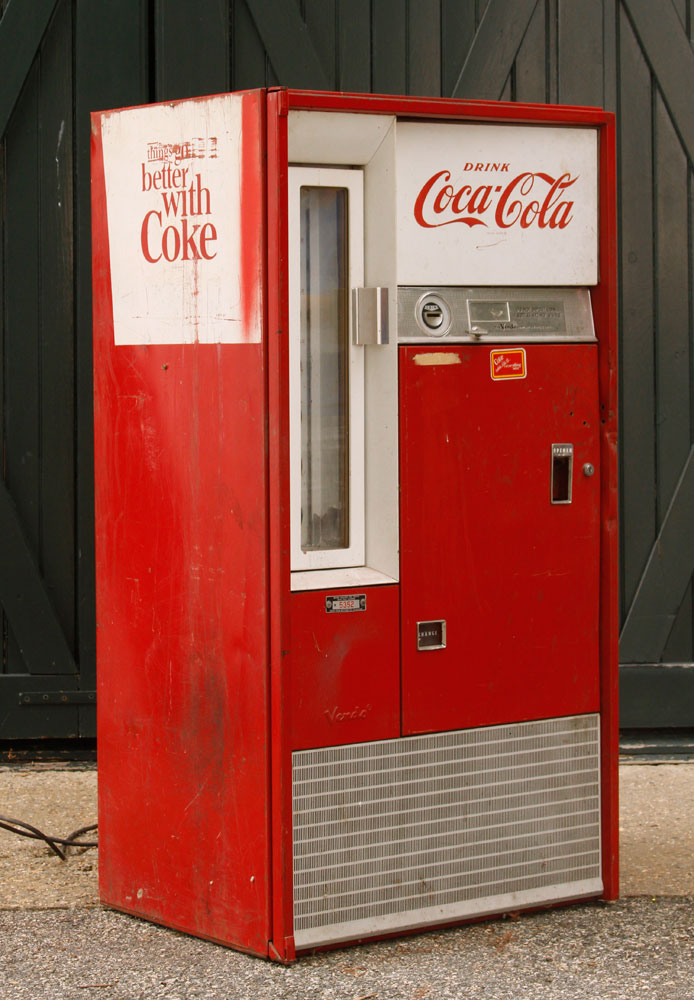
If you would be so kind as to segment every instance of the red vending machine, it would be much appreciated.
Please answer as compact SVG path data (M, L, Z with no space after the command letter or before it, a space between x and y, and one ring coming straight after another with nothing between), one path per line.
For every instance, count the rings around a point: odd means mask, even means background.
M508 912L617 894L617 666L616 262L613 116L598 109L299 92L278 88L94 114L92 121L100 838L100 894L109 906L282 962L309 950Z

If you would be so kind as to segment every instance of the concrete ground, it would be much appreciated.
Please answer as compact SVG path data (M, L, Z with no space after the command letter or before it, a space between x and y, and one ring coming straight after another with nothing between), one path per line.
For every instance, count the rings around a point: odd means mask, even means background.
M323 954L283 968L101 908L97 896L97 850L71 856L64 864L43 845L0 831L0 1000L145 1000L344 1000L555 1000L616 998L620 1000L694 1000L694 763L621 766L621 837L622 899L614 904L586 904L509 920L499 920ZM0 813L34 824L50 833L64 835L96 819L96 770L85 766L0 765Z

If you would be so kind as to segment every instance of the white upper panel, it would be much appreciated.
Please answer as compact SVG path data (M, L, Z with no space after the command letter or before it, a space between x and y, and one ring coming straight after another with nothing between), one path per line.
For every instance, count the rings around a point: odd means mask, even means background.
M592 128L480 124L398 122L396 146L397 236L397 279L399 285L593 285L598 279L597 130Z
M102 127L115 334L115 344L238 343L260 341L259 316L260 288L242 296L241 224L242 98L234 95L132 109L102 115Z
M306 111L290 111L288 118L288 157L290 163L305 163L327 165L364 165L370 161L382 143L395 119L391 116L386 115Z

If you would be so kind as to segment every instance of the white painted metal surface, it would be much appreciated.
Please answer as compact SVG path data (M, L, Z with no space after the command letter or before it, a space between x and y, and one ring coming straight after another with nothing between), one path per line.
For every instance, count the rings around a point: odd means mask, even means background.
M597 210L597 130L590 128L495 125L487 124L398 122L396 183L398 228L398 285L591 285L597 282L598 215Z
M103 116L103 142L115 337L116 344L242 343L261 341L261 275L244 275L244 266L254 255L247 245L242 263L242 97L230 95L117 111Z

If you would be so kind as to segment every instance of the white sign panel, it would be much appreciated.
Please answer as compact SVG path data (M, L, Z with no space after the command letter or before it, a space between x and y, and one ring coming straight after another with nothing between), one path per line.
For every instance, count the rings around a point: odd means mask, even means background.
M242 288L241 225L242 98L232 95L131 109L101 116L113 302L115 344L243 343L260 341L259 289L254 293L256 305L250 309Z
M397 125L397 272L399 285L592 285L598 281L598 251L597 130L590 128L412 122Z

